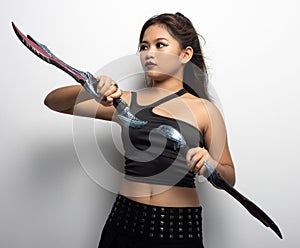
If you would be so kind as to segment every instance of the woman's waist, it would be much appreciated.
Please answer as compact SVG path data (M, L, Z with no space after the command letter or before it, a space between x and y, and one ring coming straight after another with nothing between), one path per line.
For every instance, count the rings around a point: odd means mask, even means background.
M188 245L188 240L202 239L202 219L201 215L202 211L202 206L194 207L190 206L186 207L178 207L158 206L141 203L119 194L118 194L114 203L110 214L107 221L107 225L116 230L116 232L127 237L131 237L137 240L141 240L145 243L145 236L147 241L156 240L160 242L165 238L167 238L169 242L173 243L184 242Z
M123 179L119 193L124 196L134 201L149 205L171 207L199 207L200 203L197 192L196 188L191 188L179 186L175 186L163 185L148 183L131 181Z

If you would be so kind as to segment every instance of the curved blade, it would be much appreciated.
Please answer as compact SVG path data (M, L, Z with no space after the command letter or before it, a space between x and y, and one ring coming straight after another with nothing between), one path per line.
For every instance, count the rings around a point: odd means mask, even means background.
M281 239L283 238L281 233L278 227L272 219L261 209L255 204L235 189L229 184L226 181L218 172L217 170L214 170L207 179L211 184L224 190L232 196L238 201L247 209L249 213L263 223L266 227L270 227Z
M266 213L256 205L244 196L230 185L226 181L218 172L213 166L206 162L203 162L207 170L204 175L211 184L226 191L228 193L243 205L247 209L249 213L260 221L266 226L271 228L281 239L283 238L281 233L278 227ZM171 140L177 145L173 146L178 149L180 148L180 152L183 152L184 156L189 149L185 140L181 133L176 129L171 126L166 125L162 125L157 128L162 135Z
M64 71L74 78L78 83L84 84L86 80L86 75L85 75L81 72L71 67L59 59L44 45L38 42L28 35L26 36L18 29L14 23L12 21L12 25L15 32L20 41L32 52L40 58L50 64L52 64L56 66Z
M85 90L93 97L98 100L101 98L96 91L96 89L98 82L97 80L91 73L78 70L70 66L55 56L47 47L47 46L40 43L35 40L29 35L25 36L16 26L12 21L13 28L17 36L24 45L32 52L40 58L48 63L52 64L65 72L71 76L84 87ZM147 124L147 121L140 120L131 113L129 108L127 104L120 98L116 98L113 102L114 107L116 108L118 113L118 117L121 123L126 127L141 128Z

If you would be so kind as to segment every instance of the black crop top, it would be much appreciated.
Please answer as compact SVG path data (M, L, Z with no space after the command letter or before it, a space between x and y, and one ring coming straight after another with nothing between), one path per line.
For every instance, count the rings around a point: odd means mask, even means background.
M140 106L137 102L137 93L132 91L130 109L133 114L140 119L148 121L147 125L141 128L122 127L122 139L125 152L125 166L124 170L126 179L133 181L172 186L172 185L195 188L195 174L190 172L185 159L178 150L174 148L174 142L165 138L156 128L163 124L172 126L181 132L185 139L189 147L202 147L204 144L202 133L195 127L187 122L168 117L161 116L153 112L153 108L163 103L186 93L186 89L181 90L165 97L147 106Z

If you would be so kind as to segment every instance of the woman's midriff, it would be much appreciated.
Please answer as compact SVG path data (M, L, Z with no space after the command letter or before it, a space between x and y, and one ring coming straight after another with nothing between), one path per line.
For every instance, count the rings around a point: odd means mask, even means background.
M132 200L145 204L158 206L173 207L199 207L200 203L197 192L196 188L192 188L176 186L172 186L151 184L131 181L123 179L119 193L124 196Z

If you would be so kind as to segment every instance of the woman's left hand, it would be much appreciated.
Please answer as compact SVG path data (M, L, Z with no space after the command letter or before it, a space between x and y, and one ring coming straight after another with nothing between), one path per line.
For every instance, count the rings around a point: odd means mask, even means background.
M215 164L216 161L213 160L210 155L208 151L204 148L198 147L193 148L189 149L186 155L186 160L188 165L190 169L190 171L194 172L196 174L201 175L205 172L206 168L204 165L204 163L205 161L211 164Z

